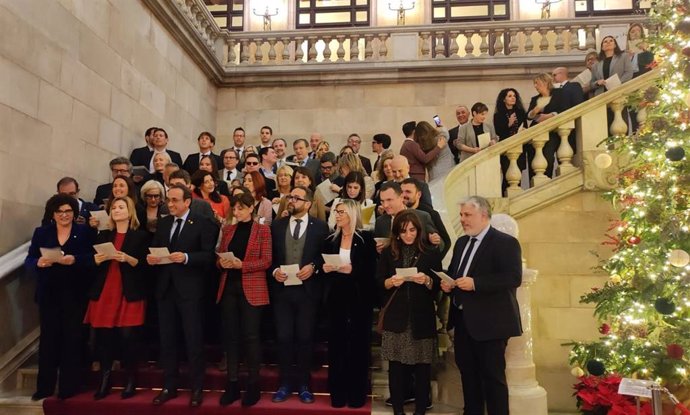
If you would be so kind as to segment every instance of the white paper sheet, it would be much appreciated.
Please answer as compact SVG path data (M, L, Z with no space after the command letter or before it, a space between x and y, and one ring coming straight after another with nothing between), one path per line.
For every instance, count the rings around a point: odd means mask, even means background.
M379 243L383 244L384 247L388 246L390 243L390 238L379 237L375 237L377 238L374 238L377 244Z
M609 91L621 85L621 82L619 77L618 74L615 74L605 80L605 84L607 91Z
M405 279L405 281L410 281L413 276L418 273L418 271L416 267L411 267L407 268L396 268L396 275Z
M433 272L441 278L441 280L449 284L454 286L455 285L455 281L452 277L448 276L445 272L432 270Z
M650 380L644 380L627 378L623 378L619 386L618 393L622 395L637 396L641 397L652 398L652 391L648 388L655 383Z
M107 242L105 243L97 244L93 245L93 247L97 253L105 255L107 258L112 259L117 253L117 251L112 242Z
M300 269L298 264L291 264L289 265L283 265L280 267L281 271L287 274L287 280L283 282L285 286L301 285L304 283L296 275Z
M91 211L90 213L92 217L96 218L99 222L97 229L100 231L106 230L110 229L110 218L108 214L105 210L99 210L97 211Z
M342 266L343 264L342 259L339 254L322 254L322 256L326 264L332 265L338 267Z
M231 261L237 259L232 252L219 252L215 253L222 259L231 260Z
M44 257L49 260L56 261L60 259L64 256L64 252L58 247L52 248L46 248L40 247L41 256Z
M167 264L171 264L172 262L169 257L170 253L167 247L150 247L149 250L151 255L152 255L161 259L160 265Z
M330 189L332 183L328 178L322 182L316 187L317 192L321 197L324 203L324 204L328 204L338 196L338 194L334 192Z
M477 137L478 143L480 148L483 149L489 146L491 139L490 133L485 133L481 134Z

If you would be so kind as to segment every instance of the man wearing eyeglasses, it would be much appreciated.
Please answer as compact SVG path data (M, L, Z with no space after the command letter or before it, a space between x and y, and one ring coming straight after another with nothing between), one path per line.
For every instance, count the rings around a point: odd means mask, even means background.
M239 157L237 153L234 149L230 148L221 152L221 156L223 163L224 168L218 172L222 180L226 181L229 187L231 186L231 182L236 179L241 182L243 177L242 173L238 168Z
M75 222L81 224L87 223L92 211L101 210L96 204L84 201L83 199L79 198L79 193L80 191L78 182L73 177L64 177L57 182L57 193L65 194L70 196L77 200L79 209L75 217Z
M308 215L313 199L313 194L307 187L297 186L287 195L289 216L274 221L272 225L272 242L273 262L270 271L273 278L269 278L278 345L280 374L279 388L273 395L272 402L282 402L288 399L294 390L302 403L314 403L314 397L309 387L312 350L317 308L323 290L321 278L319 274L323 260L321 255L324 241L329 233L328 225L323 221ZM294 264L298 266L299 271L288 280L288 274L280 267ZM296 351L296 362L292 362ZM297 364L293 372L293 363Z
M132 169L132 165L129 159L125 157L116 157L110 161L109 166L110 166L111 174L113 181L118 176L131 177ZM96 190L94 201L94 205L104 205L104 200L110 197L112 189L112 179L111 182L99 185Z
M260 173L264 179L266 192L267 192L267 198L271 199L277 196L276 185L275 180L266 176L261 166L260 160L260 156L254 153L246 154L244 169L242 170L246 173L250 172L255 171Z

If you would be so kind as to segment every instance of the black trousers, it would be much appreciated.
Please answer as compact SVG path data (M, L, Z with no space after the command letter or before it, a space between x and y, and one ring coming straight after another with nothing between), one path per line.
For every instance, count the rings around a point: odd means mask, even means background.
M263 307L251 305L247 300L243 291L240 278L232 278L227 280L220 303L222 335L227 359L228 380L233 382L238 380L239 374L240 348L240 339L243 346L246 365L249 373L248 382L254 383L259 381L259 372L261 351L260 344L260 334L261 318Z
M455 355L456 363L460 371L463 390L464 404L464 415L484 415L485 405L488 415L509 415L509 409L508 388L505 373L505 350L507 343L507 339L500 339L485 341L474 340L467 331L461 310L452 305L451 313L455 313L454 319L455 323Z
M303 286L290 286L274 297L273 307L278 347L278 357L280 369L280 385L289 387L293 384L297 386L309 386L316 313L318 302L307 294ZM295 360L295 349L296 351L296 369L292 371L292 365Z
M193 390L203 389L203 381L205 370L205 365L203 353L203 320L202 316L203 304L202 299L184 299L177 292L174 287L170 287L167 291L158 301L161 353L161 361L164 372L164 387L170 389L177 389L179 376L177 342L178 320L178 312L184 335L189 365L190 385Z
M395 414L403 413L403 404L408 392L413 376L414 380L415 414L424 414L429 403L431 372L431 364L421 364L409 365L396 361L389 361L389 385L391 396L391 403ZM466 410L465 414L469 414Z
M372 306L359 300L354 283L350 280L344 280L337 283L331 288L328 302L329 324L328 353L329 361L328 382L332 405L338 407L347 405L351 407L362 407L366 402L369 384L370 343L373 312Z
M138 342L141 326L135 327L95 328L96 353L100 363L101 370L108 370L111 368L118 349L121 350L122 362L125 369L130 373L135 370L140 359L140 346Z
M84 325L82 323L84 317L86 301L82 294L70 288L57 288L40 296L38 300L39 304L40 326L41 331L39 347L37 386L37 392L46 395L52 395L55 389L56 381L58 381L60 394L64 396L70 396L77 393L80 385L83 344Z

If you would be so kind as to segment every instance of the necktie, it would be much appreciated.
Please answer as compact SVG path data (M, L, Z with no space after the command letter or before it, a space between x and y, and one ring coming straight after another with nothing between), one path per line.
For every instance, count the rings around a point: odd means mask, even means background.
M232 175L231 171L228 171L227 174L226 180L228 180L228 181L232 179L231 175Z
M477 239L473 237L470 239L470 243L468 248L466 251L459 268L457 272L460 277L464 276L464 272L466 267L467 267L475 242L476 243Z
M182 220L183 219L179 218L174 221L176 222L174 231L170 240L170 247L172 251L176 246L182 224Z
M300 235L300 231L302 219L295 219L296 224L293 233L293 239L298 240Z

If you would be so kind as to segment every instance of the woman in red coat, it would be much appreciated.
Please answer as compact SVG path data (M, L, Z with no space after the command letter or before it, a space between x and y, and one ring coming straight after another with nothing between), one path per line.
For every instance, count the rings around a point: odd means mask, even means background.
M235 259L218 258L217 264L222 271L217 297L221 310L222 329L228 368L228 382L224 393L220 399L220 406L230 405L240 397L238 381L239 369L239 348L241 339L244 349L247 369L249 373L247 389L242 401L242 406L251 406L257 403L260 397L259 376L260 352L260 328L262 307L269 303L269 297L265 271L270 267L272 260L272 249L270 227L253 221L254 199L250 193L242 193L232 197L231 203L233 214L238 223L222 227L221 243L218 248L219 253L232 252Z

